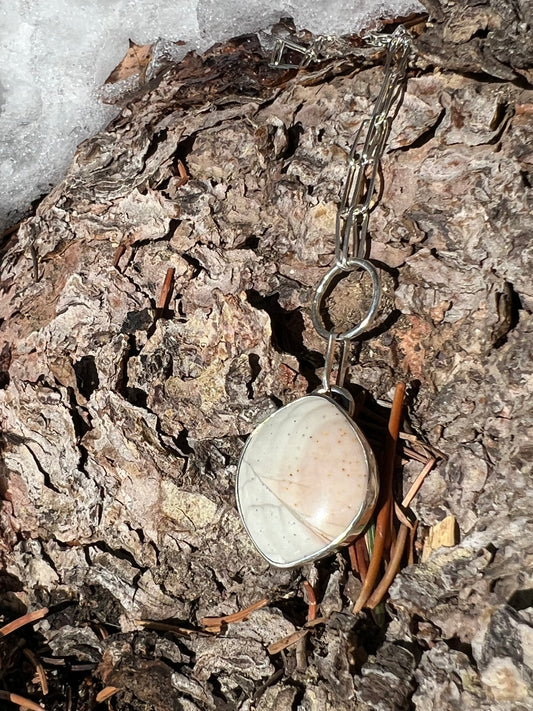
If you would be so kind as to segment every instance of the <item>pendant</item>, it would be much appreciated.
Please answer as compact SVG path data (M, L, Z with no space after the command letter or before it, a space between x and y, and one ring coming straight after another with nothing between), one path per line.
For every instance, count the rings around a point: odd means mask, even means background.
M378 496L378 478L375 458L363 434L343 408L326 395L313 393L282 407L256 428L247 441L238 466L236 488L238 508L245 527L259 553L272 565L282 568L294 567L330 554L363 531L371 516Z

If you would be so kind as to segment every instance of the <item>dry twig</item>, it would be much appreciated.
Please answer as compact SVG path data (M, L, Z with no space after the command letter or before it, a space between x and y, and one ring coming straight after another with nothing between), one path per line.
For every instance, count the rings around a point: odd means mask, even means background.
M422 463L427 462L427 455L416 450L416 449L408 447L403 447L403 454L408 458L413 459Z
M402 523L399 530L391 559L381 580L371 595L366 601L365 606L371 609L375 608L383 599L399 569L406 542L409 529L406 525Z
M413 565L415 561L415 554L414 556L415 549L415 545L416 533L418 526L418 520L415 520L413 525L410 531L408 549L408 565Z
M190 636L194 634L206 637L212 634L203 629L184 627L169 623L146 620L135 620L135 624L148 629L152 629L158 631L169 632L184 636Z
M353 608L354 614L363 609L374 588L379 572L387 540L391 540L393 498L392 491L392 483L395 460L396 448L402 417L402 413L405 390L405 386L402 382L397 384L390 414L386 443L380 504L376 520L376 528L374 545L366 579L363 584L361 592Z
M201 618L200 623L207 630L211 632L220 632L223 626L227 624L243 621L248 617L250 613L263 607L269 603L269 599L265 598L244 609L229 615L218 617L207 617Z
M157 310L163 312L167 308L168 302L172 288L175 270L174 268L168 268L166 274L157 304Z
M23 615L15 620L0 628L0 636L6 636L21 627L34 622L46 616L49 612L49 608L43 608Z
M362 583L365 581L368 573L368 566L369 562L368 557L368 549L365 536L364 535L357 538L354 544L355 548L355 553L357 558L358 568Z
M394 511L399 521L410 529L414 528L412 523L402 509L402 507L396 502L394 502Z
M316 619L317 613L317 601L315 592L313 588L309 582L306 580L303 582L303 586L307 595L308 603L308 609L307 622L310 622Z
M23 651L24 654L35 667L38 679L41 686L42 694L47 695L49 690L48 683L45 670L42 664L36 655L28 648L24 648Z
M46 708L22 696L10 692L4 691L0 691L0 699L2 699L29 710L32 711L42 711Z
M293 633L270 645L267 649L268 653L272 655L276 654L287 648L296 644L309 633L309 629L302 629L296 631Z
M419 473L402 502L402 507L408 507L416 494L420 488L424 480L428 474L432 470L437 460L433 458L427 461L421 472Z
M351 567L354 572L360 574L355 547L355 541L348 546L348 552L350 560Z
M178 160L177 168L178 166L179 179L177 183L177 187L181 187L189 181L190 177L184 164L181 160Z

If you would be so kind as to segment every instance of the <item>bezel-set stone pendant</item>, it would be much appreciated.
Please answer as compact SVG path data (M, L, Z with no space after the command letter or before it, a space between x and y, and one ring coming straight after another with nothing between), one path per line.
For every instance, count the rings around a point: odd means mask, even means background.
M364 530L372 515L379 489L377 466L373 453L363 434L345 410L326 394L312 393L286 405L270 416L253 431L246 444L238 465L236 486L237 502L242 521L257 550L271 565L281 568L291 568L324 557L352 540Z
M236 491L238 508L245 527L258 551L272 566L290 568L324 557L362 533L371 518L378 495L379 483L376 462L368 442L352 419L353 399L344 386L347 370L347 344L367 331L378 309L381 291L379 275L374 265L364 256L369 246L368 220L383 191L380 164L394 117L403 95L411 50L410 33L401 25L390 34L368 35L374 45L386 48L383 81L370 118L363 122L356 133L350 150L347 174L335 223L335 262L318 283L311 306L311 319L316 332L327 341L321 389L281 408L256 428L245 445L237 470ZM368 311L360 321L349 325L334 325L327 301L338 283L356 271L371 280L372 290ZM317 58L314 50L280 37L276 44L273 66L298 68ZM300 52L305 58L300 65L284 64L283 59L285 49ZM336 375L333 379L334 351L340 348ZM335 395L348 405L346 411L334 399Z

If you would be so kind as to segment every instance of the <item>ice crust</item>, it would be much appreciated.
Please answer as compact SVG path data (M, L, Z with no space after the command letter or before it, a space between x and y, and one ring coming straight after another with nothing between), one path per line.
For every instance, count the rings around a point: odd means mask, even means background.
M191 49L204 50L214 43L242 33L263 29L283 17L293 17L298 27L304 27L318 34L338 34L358 31L373 18L405 14L423 9L417 0L230 0L0 0L0 232L28 212L32 201L44 194L62 177L79 143L102 128L117 113L117 109L101 103L98 94L99 88L127 51L129 38L142 45L161 38L188 42L182 49L183 54Z

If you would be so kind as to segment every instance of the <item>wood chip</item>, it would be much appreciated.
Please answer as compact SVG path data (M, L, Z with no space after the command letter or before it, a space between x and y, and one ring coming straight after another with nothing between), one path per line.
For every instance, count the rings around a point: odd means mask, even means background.
M97 694L96 699L95 698L96 703L101 703L106 700L110 698L117 693L120 689L116 687L111 686L107 686Z
M456 545L459 539L458 532L457 521L453 515L449 515L431 528L426 539L425 539L421 558L422 562L426 562L434 551L441 547L450 547Z

